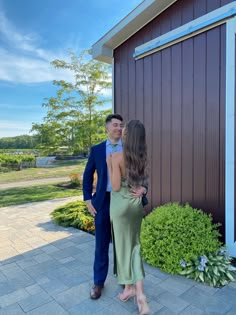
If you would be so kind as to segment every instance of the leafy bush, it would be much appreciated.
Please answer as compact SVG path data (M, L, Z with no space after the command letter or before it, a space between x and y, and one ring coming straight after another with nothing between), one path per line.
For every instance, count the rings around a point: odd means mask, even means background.
M35 161L35 156L26 154L19 155L9 154L0 154L0 166L4 168L13 169L18 169L18 170L22 169L23 164L26 168L26 166L31 167L34 165Z
M22 162L34 162L35 160L35 156L31 155L22 155Z
M181 275L185 275L187 278L191 278L197 281L206 283L212 286L216 287L220 287L225 285L231 281L236 281L236 268L231 265L231 257L228 256L225 248L223 248L212 254L201 256L194 260L188 263L183 260L180 261L180 264L184 270L180 272Z
M35 156L31 155L22 155L4 154L0 154L0 163L9 164L16 164L24 162L31 162L35 161Z
M170 203L155 209L143 220L141 234L142 251L144 259L150 264L172 274L177 274L181 272L182 268L179 263L182 259L187 262L197 259L198 257L207 253L214 253L220 248L221 244L218 238L219 238L220 234L218 230L219 224L213 224L211 216L199 210L194 209L188 204L181 206L176 203Z
M67 227L71 226L90 233L94 234L95 229L94 220L93 216L90 214L88 210L85 202L81 201L75 201L77 202L72 202L60 207L56 208L52 213L53 218L56 223L65 227Z

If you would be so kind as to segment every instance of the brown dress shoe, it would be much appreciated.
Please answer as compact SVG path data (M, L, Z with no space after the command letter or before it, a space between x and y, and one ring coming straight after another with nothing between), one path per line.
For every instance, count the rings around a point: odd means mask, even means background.
M90 294L90 298L93 299L97 299L101 297L103 287L105 286L101 285L94 285L91 290Z

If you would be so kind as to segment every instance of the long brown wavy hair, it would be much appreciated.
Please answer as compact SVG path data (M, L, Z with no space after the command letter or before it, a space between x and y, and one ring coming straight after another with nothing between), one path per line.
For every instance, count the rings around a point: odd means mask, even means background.
M146 134L144 125L138 120L130 120L125 126L124 130L123 143L123 149L124 157L126 172L126 178L128 185L133 186L147 185L147 179L148 177L146 172L147 160Z

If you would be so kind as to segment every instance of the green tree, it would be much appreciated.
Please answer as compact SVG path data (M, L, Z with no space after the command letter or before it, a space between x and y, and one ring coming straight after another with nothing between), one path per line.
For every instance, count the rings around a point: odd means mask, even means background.
M94 60L88 55L88 51L83 51L78 58L72 51L70 54L71 61L67 62L62 60L53 60L52 65L57 68L70 70L74 74L75 82L73 83L66 82L63 80L54 82L59 88L57 100L62 106L62 108L55 107L59 111L59 113L55 115L55 108L52 103L56 99L50 99L46 106L54 110L49 114L50 118L56 118L57 121L61 119L72 131L79 130L83 133L83 140L80 141L84 143L86 149L90 148L93 143L93 134L96 133L96 128L95 121L98 115L97 111L97 107L102 105L109 100L101 97L101 93L106 89L111 88L111 80L110 69L108 65ZM62 100L62 94L67 93L74 94L67 97ZM72 144L74 139L72 135Z
M59 147L64 145L66 141L65 142L66 133L67 132L63 133L62 130L60 123L54 122L50 123L46 123L40 124L33 123L31 131L36 133L35 137L36 137L39 150L40 149L42 149L47 153L56 151Z
M45 123L43 125L34 124L32 129L38 133L39 137L43 135L44 140L41 144L50 146L54 148L62 146L67 146L70 151L88 151L91 145L105 138L104 122L105 116L112 110L98 110L103 104L110 101L102 93L111 88L111 68L106 64L93 60L86 50L77 57L73 52L70 52L70 62L62 60L55 60L51 63L55 68L68 70L73 74L74 82L68 82L64 80L52 81L58 88L56 96L47 98L43 106L47 108L47 114L44 119ZM53 133L52 138L44 134L49 134Z
M111 110L104 110L102 111L97 111L93 113L93 117L91 121L86 117L85 116L83 120L80 120L80 124L78 127L78 125L74 127L73 137L74 147L75 152L83 152L81 151L87 152L88 148L90 148L91 144L95 144L100 142L106 138L105 128L104 124L106 116L110 114L111 114ZM90 132L88 136L88 131L87 129L89 125L90 123Z

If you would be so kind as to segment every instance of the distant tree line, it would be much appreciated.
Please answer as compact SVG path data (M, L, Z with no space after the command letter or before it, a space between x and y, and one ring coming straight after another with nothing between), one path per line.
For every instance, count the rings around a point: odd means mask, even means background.
M21 136L10 137L6 137L0 138L0 149L33 149L37 147L37 141L38 141L36 136L24 135L19 135Z

